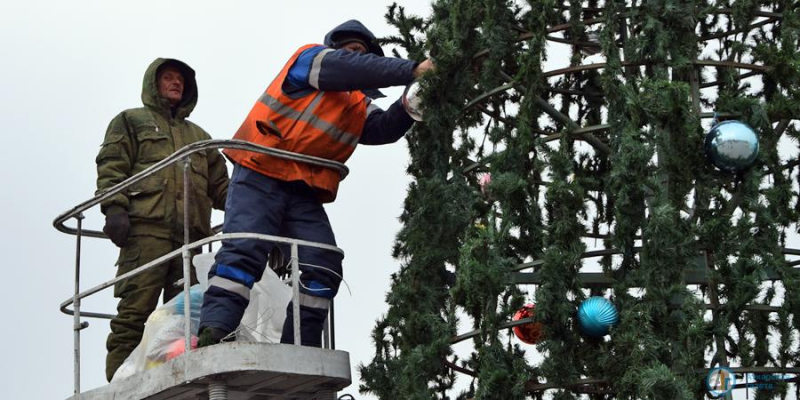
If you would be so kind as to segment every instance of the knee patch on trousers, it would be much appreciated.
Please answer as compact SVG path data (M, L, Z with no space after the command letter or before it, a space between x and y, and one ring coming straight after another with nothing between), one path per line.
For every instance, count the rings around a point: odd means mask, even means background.
M251 289L257 278L250 274L239 268L238 268L224 264L217 264L213 272L217 276L229 279L240 283L246 286Z
M249 300L250 296L250 291L255 281L255 277L244 271L238 268L223 264L217 264L212 270L211 276L209 280L209 286L214 286L239 296L245 299Z
M335 297L337 291L327 286L319 281L313 280L306 282L302 282L301 293L307 294L309 298L310 297L315 297L327 299L331 299Z

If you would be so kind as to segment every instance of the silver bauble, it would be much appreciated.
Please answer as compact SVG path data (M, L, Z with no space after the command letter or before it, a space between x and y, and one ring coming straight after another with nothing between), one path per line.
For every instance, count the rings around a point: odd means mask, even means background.
M721 170L729 172L739 172L744 170L751 166L757 157L759 148L759 140L754 130L746 124L735 120L729 120L714 125L707 135L705 141L705 149L707 157L711 160L714 165Z
M419 83L415 81L407 86L402 97L402 105L411 118L417 121L423 121L422 104L421 105L420 90L421 87Z

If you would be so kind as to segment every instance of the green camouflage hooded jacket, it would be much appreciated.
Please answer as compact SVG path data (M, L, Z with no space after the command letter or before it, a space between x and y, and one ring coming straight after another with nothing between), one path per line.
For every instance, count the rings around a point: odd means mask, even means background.
M145 107L126 110L116 116L109 125L101 148L96 160L98 174L97 187L99 193L142 171L188 144L212 138L203 129L186 119L197 104L198 95L195 73L188 65L178 60L158 58L150 65L145 73L141 98ZM182 163L178 162L131 186L125 191L101 204L101 211L107 215L124 211L128 212L131 224L130 235L147 235L183 241L183 178ZM211 234L210 223L211 208L224 209L227 192L228 176L224 159L217 150L209 150L191 155L190 180L190 222L192 241ZM157 69L166 63L176 66L184 76L184 90L182 100L173 114L166 99L159 97L156 83Z

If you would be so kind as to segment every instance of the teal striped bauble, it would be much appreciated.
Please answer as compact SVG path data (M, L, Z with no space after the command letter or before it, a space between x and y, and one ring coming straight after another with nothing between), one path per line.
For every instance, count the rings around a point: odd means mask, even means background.
M616 325L619 320L618 313L614 305L604 297L595 296L587 299L579 306L578 313L578 321L582 332L589 336L596 337L601 337L607 335L611 326Z

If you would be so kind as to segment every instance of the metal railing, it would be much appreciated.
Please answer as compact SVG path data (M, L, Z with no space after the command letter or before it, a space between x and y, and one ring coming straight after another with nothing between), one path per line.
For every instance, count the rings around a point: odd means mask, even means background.
M253 239L285 244L290 246L291 276L293 311L294 345L301 345L300 339L299 264L298 252L299 246L313 247L344 254L338 247L320 243L255 233L222 233L190 243L189 214L190 201L189 155L202 151L225 148L250 151L330 169L337 171L343 180L350 172L343 164L325 159L266 147L239 140L207 140L190 144L128 179L59 215L52 224L58 231L76 236L75 278L73 296L60 304L60 311L73 317L74 345L74 394L80 394L80 331L88 327L88 322L81 321L81 317L111 319L115 315L81 311L81 300L114 285L118 282L140 274L180 255L183 259L184 333L185 349L191 349L190 291L191 281L191 250L218 241L232 239ZM83 212L120 193L128 187L179 161L183 162L184 198L184 242L183 246L127 273L81 292L80 287L81 243L83 237L108 238L102 231L83 229ZM330 313L324 331L325 347L333 347L333 308L331 300ZM72 218L76 220L76 228L67 227L64 223Z

